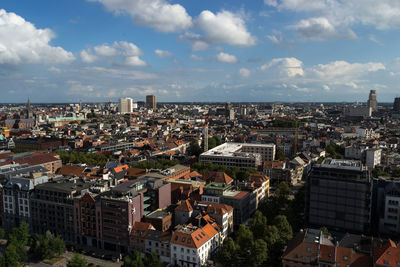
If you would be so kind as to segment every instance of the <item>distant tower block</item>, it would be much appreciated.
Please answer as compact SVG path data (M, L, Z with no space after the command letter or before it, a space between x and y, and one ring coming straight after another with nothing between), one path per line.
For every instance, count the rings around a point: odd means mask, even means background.
M394 100L393 109L395 112L400 113L400 97L396 97Z
M207 121L204 129L204 152L208 151L208 123Z
M146 98L146 107L147 109L151 109L156 110L157 107L156 96L152 95L147 95Z
M367 103L368 107L372 108L372 111L377 111L378 109L378 105L376 97L376 90L370 90L369 98Z

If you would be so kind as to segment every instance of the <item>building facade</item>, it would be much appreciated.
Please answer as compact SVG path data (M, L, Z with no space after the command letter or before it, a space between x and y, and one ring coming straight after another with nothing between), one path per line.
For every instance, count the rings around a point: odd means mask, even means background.
M308 213L308 221L311 225L331 227L353 232L359 232L368 233L371 229L371 213L372 181L370 175L366 167L362 165L360 161L348 160L325 159L321 164L315 164L312 169L309 179L309 190L307 203Z

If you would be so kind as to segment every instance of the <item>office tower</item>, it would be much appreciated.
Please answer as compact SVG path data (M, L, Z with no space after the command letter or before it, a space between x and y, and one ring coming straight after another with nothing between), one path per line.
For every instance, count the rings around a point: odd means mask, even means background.
M310 174L308 186L309 186L307 202L308 214L308 222L312 225L321 227L321 226L353 232L364 233L368 233L371 229L370 225L371 221L371 206L372 180L368 171L367 167L363 166L360 161L353 160L333 159L326 159L320 164L314 165Z
M133 109L133 107L132 98L120 98L119 103L119 113L122 114L131 113Z
M398 113L400 112L400 97L396 97L394 101L393 108L394 111Z
M155 110L156 108L156 96L152 95L147 95L146 98L146 107L147 109L151 109Z
M374 90L370 90L369 98L367 103L368 107L372 108L372 111L377 111L378 109L378 104L376 98L376 91Z
M225 106L225 115L228 120L234 120L235 114L234 115L234 110L231 103L226 103Z

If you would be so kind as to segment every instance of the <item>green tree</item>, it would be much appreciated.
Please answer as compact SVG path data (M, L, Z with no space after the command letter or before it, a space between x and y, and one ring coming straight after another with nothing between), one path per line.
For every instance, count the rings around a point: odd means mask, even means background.
M9 235L9 244L14 246L15 248L21 261L25 260L26 258L26 251L25 246L27 246L30 237L29 232L29 228L28 224L24 221L22 221L18 227L14 227L11 231Z
M189 145L188 151L189 155L198 157L203 151L200 147L197 141L192 141Z
M217 140L213 137L209 138L208 139L208 148L211 149L217 146Z
M68 267L87 267L88 265L86 259L80 255L76 253L74 253L73 257L68 261L67 266Z
M33 258L38 260L49 259L60 255L65 252L66 247L64 242L60 236L55 236L48 230L45 235L34 235L31 241L30 251L29 251Z
M159 267L163 264L162 263L159 258L158 254L154 251L150 252L152 253L146 255L144 262L145 266L148 267Z
M238 232L237 230L236 242L240 248L239 253L242 258L245 262L248 262L251 256L251 251L253 244L254 240L253 238L253 234L250 229L246 226L242 224L240 224Z
M124 258L124 262L122 266L123 267L145 267L145 265L142 259L141 254L137 251L135 251L133 257L129 256L129 255Z
M275 217L273 221L273 225L276 226L279 232L280 236L280 242L284 244L288 243L286 242L293 238L293 233L292 228L287 219L286 216L282 215L279 215Z
M258 239L263 238L267 235L268 227L267 223L267 219L258 209L253 216L249 223L249 227L253 234L255 239Z
M250 265L254 267L260 266L264 263L263 262L267 260L268 256L268 252L267 243L263 240L261 239L257 239L254 243L254 244L251 250Z
M286 160L286 156L283 150L282 149L278 149L276 155L276 159L280 161L284 161Z
M0 228L0 239L3 239L5 236L5 230L2 228Z
M279 184L276 191L275 196L279 204L280 203L284 209L288 203L288 198L291 192L289 185L285 182L284 181L280 183Z
M216 258L219 263L224 267L228 267L235 266L237 263L238 250L239 250L238 246L235 243L231 237L229 237L225 239L223 244L218 251L216 255Z
M21 257L18 251L18 249L15 245L11 243L6 248L4 256L4 262L6 267L13 267L18 266L18 265L22 258Z
M331 236L331 235L328 229L326 229L328 228L324 226L319 229L322 231L325 236Z

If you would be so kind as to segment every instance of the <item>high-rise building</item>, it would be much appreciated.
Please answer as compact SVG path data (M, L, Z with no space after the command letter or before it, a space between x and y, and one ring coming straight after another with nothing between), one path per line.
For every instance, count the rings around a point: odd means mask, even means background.
M332 159L326 159L320 164L314 165L310 174L308 186L309 186L307 203L308 213L308 221L311 225L320 226L325 226L329 228L338 229L355 232L368 233L371 229L371 215L372 181L367 168L359 161L354 160Z
M367 103L368 107L372 108L372 111L377 111L378 109L378 105L376 97L376 90L370 90L369 98Z
M393 109L394 111L400 113L400 97L396 97L394 100Z
M228 120L234 120L234 117L235 115L233 107L231 103L226 103L225 106L225 115Z
M131 113L133 110L133 105L132 98L120 98L119 103L119 113L122 114Z
M157 105L156 102L156 96L152 95L147 95L146 98L146 107L147 109L151 109L155 110Z

